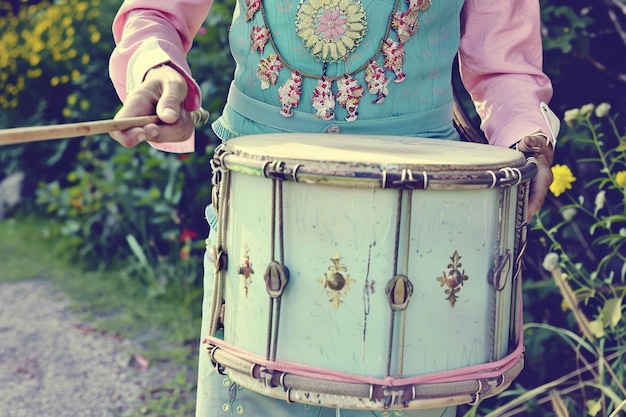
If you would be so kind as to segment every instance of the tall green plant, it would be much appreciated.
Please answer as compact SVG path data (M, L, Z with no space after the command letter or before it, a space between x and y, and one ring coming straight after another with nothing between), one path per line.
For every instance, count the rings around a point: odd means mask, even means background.
M554 181L550 188L551 196L534 223L533 232L540 236L545 256L542 266L549 274L546 279L527 282L525 286L527 315L525 328L526 344L526 362L532 373L537 363L546 366L555 362L559 364L559 373L539 375L533 380L524 379L498 399L473 408L466 415L512 416L517 415L548 416L617 416L620 410L626 410L626 395L624 358L626 354L626 318L625 314L626 276L626 129L610 111L611 105L604 103L597 106L590 104L567 111L564 119L570 129L562 136L558 151L577 156L569 162L553 166ZM558 322L546 314L548 295L559 295L550 299L559 307L566 320Z

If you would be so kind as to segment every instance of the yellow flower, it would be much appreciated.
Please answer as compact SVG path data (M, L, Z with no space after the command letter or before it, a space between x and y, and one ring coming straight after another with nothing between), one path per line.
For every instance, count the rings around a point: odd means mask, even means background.
M77 95L75 94L69 94L67 98L67 102L68 106L72 107L72 106L76 104L77 100Z
M29 58L29 62L31 66L35 67L40 63L41 59L42 58L38 55L31 55Z
M42 69L40 68L34 68L36 69L31 69L27 71L27 77L32 78L37 78L41 76L42 74Z
M626 187L626 171L621 171L616 174L615 180L618 186L623 188Z
M569 167L565 165L556 165L552 167L552 171L554 178L552 183L549 188L554 195L556 197L560 196L566 190L572 188L571 184L576 180L571 171Z
M94 43L94 44L99 42L101 38L101 34L98 32L93 32L90 37L91 42Z

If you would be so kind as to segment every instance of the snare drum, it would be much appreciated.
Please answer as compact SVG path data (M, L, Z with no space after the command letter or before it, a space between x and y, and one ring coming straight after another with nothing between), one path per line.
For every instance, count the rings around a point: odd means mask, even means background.
M468 403L503 391L522 369L520 260L526 239L526 210L529 181L536 172L536 164L517 151L480 144L404 137L298 134L248 136L229 140L216 150L214 160L214 204L218 214L215 275L210 336L206 339L213 364L239 385L272 397L329 407L360 409L424 409ZM215 336L223 318L223 339Z

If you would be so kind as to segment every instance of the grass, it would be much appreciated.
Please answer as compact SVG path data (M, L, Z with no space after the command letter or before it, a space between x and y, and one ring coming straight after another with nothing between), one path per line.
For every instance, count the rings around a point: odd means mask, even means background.
M195 407L196 372L197 362L197 342L199 338L201 289L172 288L166 295L152 298L145 296L145 289L137 279L133 279L120 270L87 271L63 253L49 236L51 223L44 219L33 217L19 217L0 221L0 282L41 279L50 282L55 289L67 294L72 299L72 307L76 313L98 331L133 339L139 347L136 353L148 359L151 366L165 367L169 369L167 381L159 380L144 394L144 402L135 416L193 416Z

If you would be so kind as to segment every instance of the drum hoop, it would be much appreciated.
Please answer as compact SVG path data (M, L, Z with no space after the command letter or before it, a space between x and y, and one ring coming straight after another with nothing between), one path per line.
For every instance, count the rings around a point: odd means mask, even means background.
M531 180L537 173L537 164L535 158L528 158L525 165L521 167L506 167L490 169L478 169L470 167L461 169L436 169L435 165L431 170L412 167L406 164L388 167L340 162L325 162L326 167L307 166L302 160L255 159L247 158L220 148L212 162L213 169L228 170L248 175L308 184L320 184L364 188L421 189L445 189L456 188L479 189L514 186Z
M325 406L359 409L420 409L431 408L443 401L448 405L471 404L498 394L508 388L511 382L520 374L524 364L524 354L520 351L518 357L515 352L510 355L517 357L499 370L499 375L493 375L496 368L495 363L491 375L479 376L447 381L399 384L387 384L351 382L336 382L277 371L262 367L268 375L262 379L254 374L255 364L211 343L209 347L211 361L224 369L229 378L242 386L267 396L284 399L289 402L297 402L318 405L325 401L336 401L341 398L340 403L325 403ZM273 372L279 373L281 378L273 378ZM294 400L294 394L298 394L298 400ZM268 382L278 380L278 384Z

